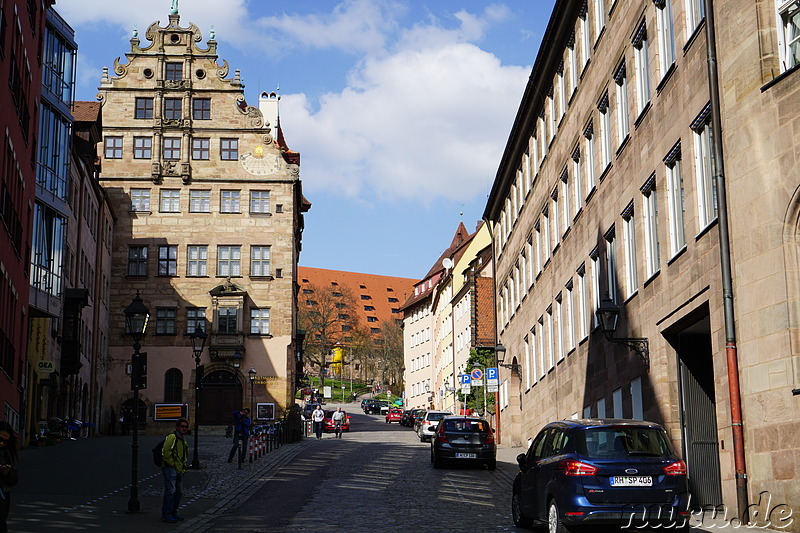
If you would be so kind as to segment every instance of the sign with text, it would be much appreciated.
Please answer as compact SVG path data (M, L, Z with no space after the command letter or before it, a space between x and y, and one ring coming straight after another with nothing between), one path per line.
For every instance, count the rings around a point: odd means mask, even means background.
M471 380L473 386L483 386L483 380L484 374L482 369L478 368L473 368L471 371Z
M154 420L158 421L175 420L182 418L187 418L188 414L188 404L160 404L156 403L154 407Z
M35 369L36 373L40 376L46 376L50 374L55 370L53 361L39 360L36 363Z
M487 385L491 386L495 386L499 385L499 376L498 367L486 368L486 375Z
M256 407L256 420L274 420L275 416L275 403L258 403Z

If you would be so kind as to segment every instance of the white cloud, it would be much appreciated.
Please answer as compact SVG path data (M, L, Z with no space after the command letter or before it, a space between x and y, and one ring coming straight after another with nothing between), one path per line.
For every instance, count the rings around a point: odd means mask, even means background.
M282 101L283 125L290 125L286 133L289 143L303 152L302 176L307 188L343 191L347 194L370 197L415 199L427 203L436 198L467 200L486 190L493 179L528 73L528 68L502 66L497 58L464 40L481 38L485 21L463 12L457 16L464 23L456 29L446 30L437 25L417 26L404 35L390 55L365 59L349 76L349 87L339 93L325 95L320 101L316 112L311 111L315 106L303 95L288 95Z

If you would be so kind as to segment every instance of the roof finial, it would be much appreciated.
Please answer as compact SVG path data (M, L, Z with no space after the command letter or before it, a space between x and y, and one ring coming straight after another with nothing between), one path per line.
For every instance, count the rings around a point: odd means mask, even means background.
M211 25L210 30L209 40L215 40L215 38L216 34L214 25Z
M178 8L178 4L179 0L172 0L171 5L170 11L169 15L177 15L179 10Z

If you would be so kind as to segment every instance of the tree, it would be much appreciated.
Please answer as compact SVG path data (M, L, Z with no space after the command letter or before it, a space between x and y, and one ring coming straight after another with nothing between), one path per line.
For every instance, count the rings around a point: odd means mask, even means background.
M337 344L344 345L344 337L349 336L357 324L355 296L346 288L330 286L319 287L312 284L303 288L298 296L298 317L299 329L304 330L306 334L303 343L304 364L318 367L320 377L324 376L324 370L329 363L328 354Z
M404 359L403 350L403 332L398 323L394 320L388 320L381 323L381 332L378 336L374 338L376 356L381 358L384 363L383 367L385 373L386 379L392 387L399 391L403 390Z
M483 413L484 407L484 397L486 402L486 411L490 414L495 415L495 394L486 392L486 387L472 385L470 394L465 396L460 391L457 393L458 399L461 402L468 408L485 416L488 413ZM490 348L482 348L478 349L472 348L464 372L469 372L475 367L482 368L485 372L485 368L494 367L495 357L494 350Z

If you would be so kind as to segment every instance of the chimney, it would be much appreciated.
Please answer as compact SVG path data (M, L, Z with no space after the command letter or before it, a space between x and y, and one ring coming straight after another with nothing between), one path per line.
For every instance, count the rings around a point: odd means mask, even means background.
M271 132L273 137L277 136L277 126L279 111L279 104L280 96L275 92L268 93L264 90L259 97L258 106L264 118L264 126L271 128Z

